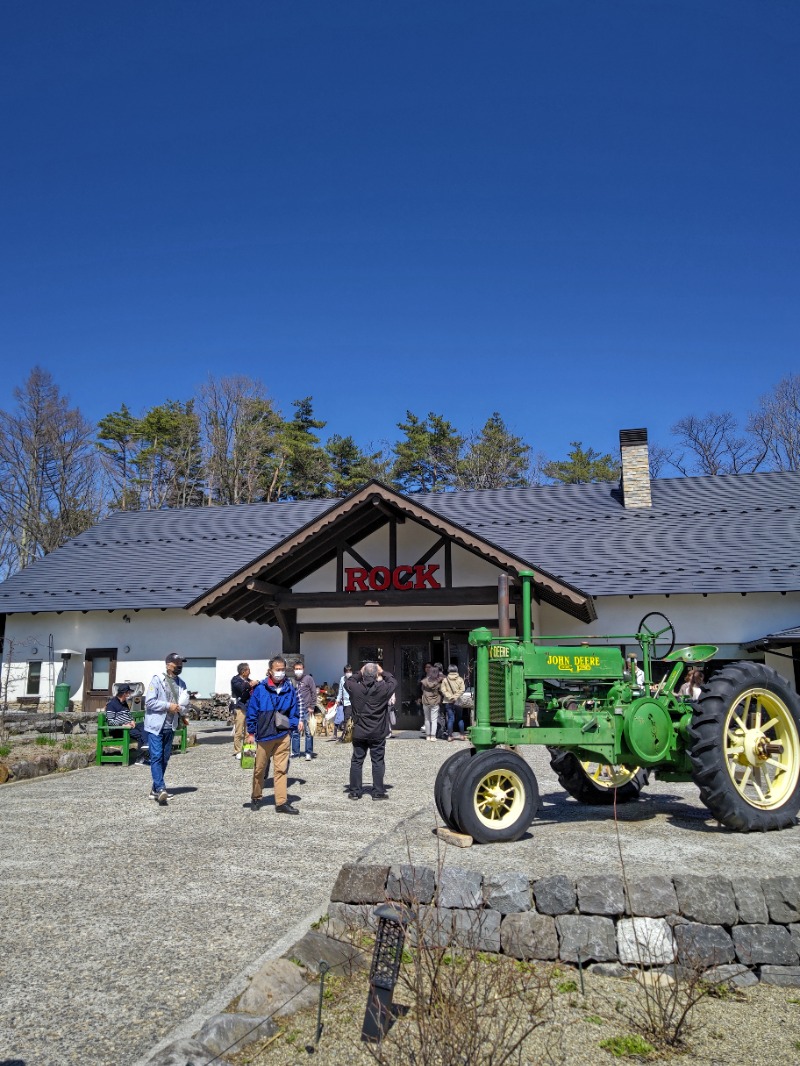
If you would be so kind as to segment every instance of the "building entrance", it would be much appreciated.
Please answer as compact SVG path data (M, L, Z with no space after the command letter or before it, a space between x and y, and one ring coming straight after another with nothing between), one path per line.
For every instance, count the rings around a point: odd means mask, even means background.
M466 632L436 630L425 632L393 633L349 632L348 659L356 671L365 662L376 661L397 678L399 685L395 710L399 729L419 728L423 721L423 713L418 701L420 694L419 684L427 662L441 662L445 672L450 662L456 662L467 686L471 685L472 661Z

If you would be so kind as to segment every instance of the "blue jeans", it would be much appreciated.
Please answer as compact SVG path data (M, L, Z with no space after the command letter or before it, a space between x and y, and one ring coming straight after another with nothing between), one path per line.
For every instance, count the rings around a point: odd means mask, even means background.
M174 733L172 729L164 729L158 734L147 732L145 734L149 748L150 764L154 791L159 792L165 788L164 777L171 753Z
M295 728L291 733L291 748L292 756L299 756L300 752L300 732ZM309 733L307 722L304 727L305 747L305 754L313 754L313 736Z
M456 722L456 716L461 710L455 703L444 703L446 713L447 731L447 736L452 736ZM464 734L464 724L463 717L458 717L458 724L459 727L458 732Z

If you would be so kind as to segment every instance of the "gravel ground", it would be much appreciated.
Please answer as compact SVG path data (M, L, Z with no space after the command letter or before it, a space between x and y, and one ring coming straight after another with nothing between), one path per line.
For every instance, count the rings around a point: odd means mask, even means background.
M270 805L253 814L247 807L250 775L232 758L229 731L214 723L199 723L199 745L171 761L167 782L178 791L165 810L147 799L150 777L144 768L109 765L5 785L0 789L3 949L0 959L0 1058L17 1058L31 1066L71 1063L125 1066L138 1060L197 1011L242 980L242 974L308 915L323 913L340 864L364 856L370 861L435 862L440 848L434 835L433 782L438 766L461 744L425 744L412 734L390 742L387 760L391 802L374 805L367 795L358 805L344 798L350 750L321 741L315 761L292 760L289 793L300 802L301 818L278 817ZM640 804L620 809L620 830L626 863L638 872L691 870L710 874L734 869L763 876L800 867L800 829L744 837L710 826L693 785L654 785ZM560 790L541 751L532 756L542 792L543 808L528 837L515 844L443 850L450 864L475 868L526 870L532 877L554 872L579 873L620 869L610 813L578 806Z

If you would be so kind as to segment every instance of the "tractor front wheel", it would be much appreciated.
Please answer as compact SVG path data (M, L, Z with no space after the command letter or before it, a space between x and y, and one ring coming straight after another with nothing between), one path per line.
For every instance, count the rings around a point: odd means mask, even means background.
M453 786L454 819L460 830L469 835L478 843L510 842L519 839L526 831L535 817L539 804L539 791L535 776L529 765L520 755L507 750L493 749L478 754L463 764L456 777Z
M700 790L701 799L719 822L736 831L773 830L795 825L800 807L800 699L784 679L769 667L750 662L737 662L726 667L711 678L697 702L689 728L692 775Z
M628 767L620 765L608 765L596 762L579 760L574 753L555 748L550 748L550 764L563 788L575 799L588 805L608 805L637 801L642 790L649 780L649 771L638 767Z

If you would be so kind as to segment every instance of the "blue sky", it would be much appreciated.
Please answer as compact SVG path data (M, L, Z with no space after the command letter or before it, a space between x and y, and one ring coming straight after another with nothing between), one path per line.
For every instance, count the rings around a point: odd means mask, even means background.
M669 426L682 414L729 409L743 416L778 379L798 370L800 7L794 0L189 0L15 1L0 6L0 86L4 129L0 184L3 240L0 255L0 407L38 361L92 419L126 403L137 411L169 397L186 398L210 374L247 373L264 379L281 407L310 392L330 432L353 433L361 443L391 438L406 409L442 412L464 430L479 426L495 408L538 450L562 456L573 439L614 452L619 428L646 425L652 440L667 442Z

